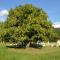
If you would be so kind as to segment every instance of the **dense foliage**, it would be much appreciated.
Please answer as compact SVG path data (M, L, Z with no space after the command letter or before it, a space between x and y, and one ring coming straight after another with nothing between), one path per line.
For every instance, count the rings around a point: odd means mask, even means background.
M3 23L2 24L2 28L0 23L0 29L1 27L0 32L0 37L1 41L10 42L15 42L22 41L27 42L27 43L31 41L35 42L40 41L54 41L58 40L56 39L58 35L54 32L52 25L53 24L49 21L48 20L48 16L46 12L41 8L39 8L35 7L30 4L27 4L23 6L19 6L14 9L11 9L9 12L9 14L7 20Z

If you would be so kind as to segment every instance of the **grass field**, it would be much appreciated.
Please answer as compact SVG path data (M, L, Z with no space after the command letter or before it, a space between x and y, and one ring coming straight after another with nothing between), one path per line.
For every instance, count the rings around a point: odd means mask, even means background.
M6 44L0 44L0 60L60 60L60 48L58 46L58 48L56 47L52 48L53 47L48 48L50 47L40 49L28 48L24 49L20 49L8 48L7 49Z

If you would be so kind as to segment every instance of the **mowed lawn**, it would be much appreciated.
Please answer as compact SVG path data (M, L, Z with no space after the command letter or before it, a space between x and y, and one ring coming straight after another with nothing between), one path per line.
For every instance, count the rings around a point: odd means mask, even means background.
M21 49L9 48L6 47L6 44L1 44L0 42L0 60L60 60L60 47L48 47L40 49L36 49L32 48Z

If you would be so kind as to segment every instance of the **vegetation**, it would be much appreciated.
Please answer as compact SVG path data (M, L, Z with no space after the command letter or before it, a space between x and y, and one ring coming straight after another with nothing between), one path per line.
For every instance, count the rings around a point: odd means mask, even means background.
M52 42L50 41L57 41L57 36L58 36L54 31L52 25L53 24L49 21L48 20L48 16L46 12L41 8L39 8L35 7L30 4L27 4L23 6L19 6L14 9L11 9L9 12L9 14L7 19L3 24L2 22L2 27L1 27L0 28L0 38L2 42L20 42L18 41L24 42L27 46L28 43L40 41L46 41L44 42L48 41ZM0 23L0 27L1 25Z
M60 37L60 28L55 28L55 30L54 28L55 32L57 32L59 35Z
M0 44L0 60L60 60L60 48L58 47L53 47L49 48L49 47L41 49L28 48L26 49L18 49L8 48L4 47L7 45L5 44Z
M26 5L16 7L15 9L11 9L9 12L9 14L6 21L2 23L0 23L0 42L4 42L5 43L0 43L0 60L60 60L60 48L58 47L50 47L52 48L47 47L43 48L42 45L36 44L38 42L43 42L41 41L48 42L46 41L52 42L56 42L59 36L58 35L55 31L53 27L52 28L52 23L48 20L48 16L46 12L41 8L39 8L35 7L30 4L26 4ZM33 45L33 47L41 47L44 49L42 49L26 48L25 50L25 48L28 44L30 47ZM6 47L7 45L6 46L7 42L6 44L7 41L9 45L11 42L16 43L11 45L12 46L7 46L10 47L11 47L13 48L8 48ZM13 47L23 47L22 49L18 49L14 48ZM17 44L17 45L14 44L18 43Z

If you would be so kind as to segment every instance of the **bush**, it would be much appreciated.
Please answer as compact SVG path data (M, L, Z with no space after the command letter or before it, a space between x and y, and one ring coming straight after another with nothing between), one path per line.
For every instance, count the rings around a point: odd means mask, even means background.
M17 42L19 43L7 45L6 47L13 48L25 48L26 46L27 45L23 42Z
M31 43L30 46L30 47L37 48L41 48L44 47L40 44L35 43Z

